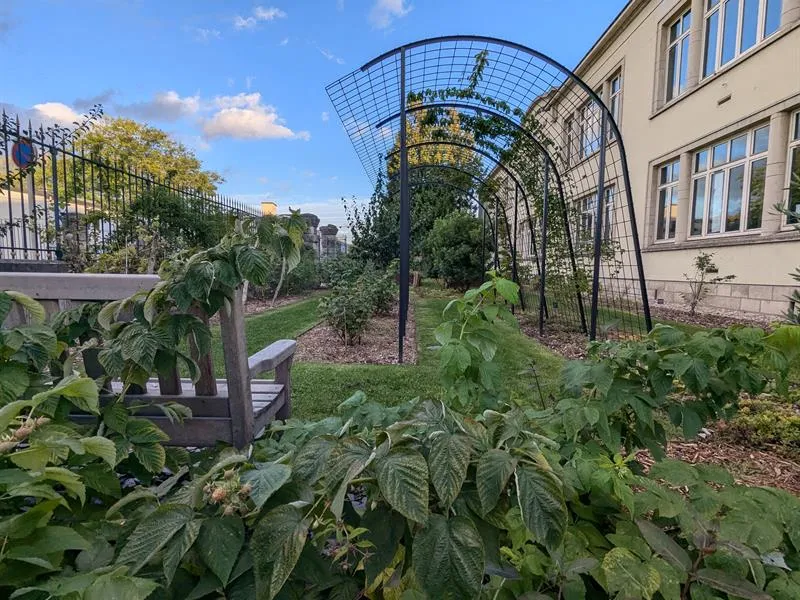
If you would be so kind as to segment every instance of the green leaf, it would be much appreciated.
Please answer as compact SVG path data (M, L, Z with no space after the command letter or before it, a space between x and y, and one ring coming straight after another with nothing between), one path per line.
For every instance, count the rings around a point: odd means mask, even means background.
M466 435L459 433L454 434L444 431L440 431L432 434L433 439L428 458L428 466L432 484L444 507L450 507L460 491L466 476L471 454L471 441Z
M24 365L17 363L0 363L0 403L7 405L12 404L26 391L30 384L30 378ZM8 408L5 405L0 411L0 430L4 430L16 415L14 413L9 419L4 412Z
M9 297L15 302L25 309L30 319L30 322L37 325L43 325L46 319L46 313L44 308L40 303L29 296L19 292L13 291L6 291L5 295Z
M427 525L416 533L413 541L412 564L417 580L429 597L439 600L465 600L479 596L484 570L484 552L481 538L473 522L468 517L458 516L448 519L438 514L432 514Z
M393 508L409 519L418 523L425 523L428 516L428 469L424 457L418 452L409 448L393 447L386 456L376 460L374 464L379 488L383 496Z
M154 557L156 553L162 549L182 527L192 520L194 514L192 509L186 505L168 504L161 506L142 520L127 540L118 557L117 563L132 565L131 570L132 575L137 572Z
M441 364L444 369L448 371L453 371L460 374L464 372L471 364L472 359L469 350L458 341L455 341L441 348Z
M703 427L703 421L699 415L692 408L683 405L680 409L681 410L683 435L688 440L694 439Z
M365 561L365 571L368 585L372 583L379 574L390 565L397 553L398 547L406 529L406 520L398 513L389 509L381 503L373 509L366 511L360 522L360 526L368 530L363 537L375 546L369 550L369 556Z
M434 336L437 342L442 346L446 345L452 340L453 326L453 322L447 321L438 325L434 331Z
M180 533L174 536L164 550L163 568L166 581L170 584L184 556L191 548L197 539L203 522L201 519L195 519L186 524L180 532Z
M256 468L245 472L241 474L240 479L242 484L248 484L252 486L250 497L253 501L257 509L260 509L273 493L279 489L288 481L291 476L292 471L290 467L282 464L272 463L263 463L261 464L256 464Z
M520 508L525 525L536 537L538 542L550 549L556 548L562 540L567 524L567 513L562 483L550 470L539 465L525 462L516 466L515 473L517 488L517 495Z
M92 378L70 375L62 380L55 386L34 396L32 401L36 404L43 402L50 398L57 398L62 397L66 398L75 406L80 410L94 414L99 414L99 394L96 382Z
M257 524L253 533L250 548L253 558L257 595L258 599L272 600L279 592L297 563L308 536L308 522L303 520L301 511L289 505L283 505L267 513Z
M196 544L197 550L205 563L218 578L222 582L223 586L227 585L231 573L245 539L244 524L239 517L230 516L226 517L206 519L203 523Z
M134 455L144 468L151 473L159 473L164 469L166 458L165 448L160 444L154 443L152 444L137 444L133 446L133 451Z
M154 443L168 441L170 437L149 420L139 418L129 419L126 426L125 436L129 441L135 444Z
M78 554L75 561L75 565L78 571L85 572L93 571L110 565L114 557L114 547L105 540L101 538L97 538L93 542L90 548L82 551Z
M748 581L730 573L715 569L704 568L698 570L695 575L696 580L715 589L731 595L749 600L771 600L770 595L758 589L755 585Z
M491 449L480 458L477 465L476 482L478 494L484 514L490 512L496 505L501 495L506 488L509 480L516 467L516 460L503 450L497 449Z
M101 458L113 469L116 465L116 447L113 441L107 438L100 436L91 436L93 437L82 438L80 441L87 453Z
M8 457L13 463L19 467L30 471L39 472L43 471L46 466L50 461L52 456L52 452L49 448L41 446L33 446L25 450L16 450Z
M6 556L10 558L37 556L45 556L69 550L85 550L91 547L90 543L73 529L63 526L46 526L37 529L29 536L16 542L8 551Z
M149 579L130 577L112 572L98 577L86 590L83 600L144 600L158 587L158 583Z
M259 286L266 285L268 280L271 266L268 256L264 252L248 246L239 247L236 257L236 263L239 270L244 278Z
M495 281L497 293L506 301L513 305L519 304L519 285L512 281L503 278L499 278Z
M0 326L4 322L12 307L13 302L11 297L5 292L0 291Z
M334 438L326 436L312 438L299 451L294 461L293 468L295 475L301 480L306 481L312 485L318 481L320 477L324 474L326 465L331 454L337 443Z
M622 592L624 597L637 597L632 594L636 594L650 600L659 588L661 583L661 578L658 570L648 564L644 563L627 549L621 548L613 548L605 556L601 565L606 578L608 592Z
M675 567L679 569L684 573L690 572L692 568L692 562L689 554L661 529L650 522L643 519L637 519L636 523L640 531L647 542L656 554L660 555Z
M5 431L10 425L24 409L31 407L32 403L30 401L22 400L16 400L6 404L0 408L0 432ZM3 386L5 386L6 381L3 381ZM25 387L27 389L27 383Z

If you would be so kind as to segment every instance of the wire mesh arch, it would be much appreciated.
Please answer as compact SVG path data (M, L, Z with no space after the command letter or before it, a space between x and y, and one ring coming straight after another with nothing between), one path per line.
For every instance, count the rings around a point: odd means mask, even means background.
M426 162L462 166L482 178L481 188L497 192L481 196L486 204L513 197L500 207L508 221L509 249L514 251L511 275L521 286L527 311L539 314L540 328L570 327L586 332L590 338L638 335L652 327L624 143L618 125L620 79L613 78L595 90L556 60L521 44L483 36L445 36L413 42L386 52L329 85L326 89L369 178L376 184L383 177L399 180L401 199L401 271L403 267L403 235L407 233L409 168ZM401 290L401 312L408 295ZM448 151L437 149L448 144L455 148Z

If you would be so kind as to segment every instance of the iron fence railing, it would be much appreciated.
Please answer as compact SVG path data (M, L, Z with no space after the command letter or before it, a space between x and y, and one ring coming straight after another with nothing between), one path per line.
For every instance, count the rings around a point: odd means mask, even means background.
M182 189L125 165L106 161L88 152L79 141L98 113L91 113L83 124L76 123L76 128L24 126L19 119L3 112L0 124L0 260L25 261L62 260L64 243L88 255L98 255L108 251L113 235L136 201L146 192L162 191L180 199L194 214L215 215L259 216L255 208L229 197ZM138 238L129 243L139 246Z

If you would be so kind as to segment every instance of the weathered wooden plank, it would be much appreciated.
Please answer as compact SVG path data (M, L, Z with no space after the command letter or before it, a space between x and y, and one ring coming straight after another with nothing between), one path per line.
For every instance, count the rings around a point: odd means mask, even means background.
M292 340L278 340L255 354L248 359L249 372L251 377L255 377L261 373L271 371L277 368L278 365L284 362L293 356L296 350L296 341Z
M227 418L213 417L188 419L182 423L172 423L165 417L150 416L147 418L164 431L170 438L166 445L190 447L200 447L213 446L218 442L233 443L233 437L231 431L231 419ZM74 415L70 418L80 424L91 424L95 422L96 417L89 415Z
M101 301L116 300L128 297L139 291L152 289L159 280L159 276L130 274L125 275L113 274L65 273L0 273L0 289L20 291L38 300L58 300Z
M159 390L162 395L170 395L175 396L182 395L182 390L181 379L178 372L177 367L173 367L168 373L164 374L158 373Z
M232 299L220 310L221 337L223 345L231 422L233 445L241 449L252 441L254 432L254 419L250 387L250 374L247 358L241 288L237 288Z
M189 396L182 395L170 396L145 394L141 395L126 396L124 404L142 406L136 412L142 416L163 415L163 411L156 405L171 402L186 406L191 410L194 417L230 417L227 397ZM102 406L115 400L118 396L111 396L101 395L100 400Z
M252 380L250 385L252 394L261 393L271 393L278 394L284 389L284 385L278 383L273 380ZM193 397L197 396L193 390L193 385L190 379L186 378L181 379L182 396ZM149 379L146 385L146 394L157 397L160 393L159 383L157 379ZM228 393L227 381L223 379L217 379L216 384L219 393L214 398L223 398L227 397ZM123 386L122 382L118 381L114 381L111 385L113 393L117 394L121 393Z
M202 396L213 396L217 395L217 383L215 378L212 357L210 353L201 354L192 336L189 336L188 342L191 356L198 365L200 375L195 387L197 395ZM192 306L189 311L199 318L208 326L209 322L208 316L203 309L197 306Z
M283 395L283 401L276 415L276 419L284 420L288 419L291 415L291 370L293 362L293 356L291 355L276 366L275 373L275 382L284 386Z

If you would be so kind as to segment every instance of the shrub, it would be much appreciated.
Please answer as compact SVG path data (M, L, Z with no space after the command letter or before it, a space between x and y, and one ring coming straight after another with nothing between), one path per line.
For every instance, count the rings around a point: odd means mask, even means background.
M480 257L491 255L488 240L484 240L481 221L468 213L459 211L436 220L425 242L425 249L430 267L429 274L443 279L447 286L463 290L483 280L485 268Z
M796 452L800 451L800 404L782 401L767 395L741 401L738 412L724 430L727 435L732 435L736 440L752 444L776 444L784 447L788 450Z
M719 276L717 267L713 260L713 253L706 253L701 251L693 260L694 271L691 276L684 273L684 277L690 288L690 292L682 294L683 299L689 306L691 315L696 314L696 308L705 298L709 292L709 286L734 279L736 275Z
M319 314L338 334L345 345L353 345L360 341L361 335L365 329L374 310L372 299L367 289L362 285L354 285L352 286L342 286L320 300L319 307Z
M348 255L340 255L340 256L322 261L320 267L321 283L328 287L332 287L343 284L354 283L364 272L369 263L359 261Z
M370 300L374 314L380 314L384 315L389 313L395 304L397 297L397 287L395 283L395 277L391 271L383 271L370 267L364 271L357 281L357 284L365 288Z
M313 249L309 248L303 248L301 252L301 259L298 265L292 270L287 273L282 288L282 292L287 295L299 294L311 290L317 289L320 284L320 269L319 262ZM270 279L266 287L274 291L280 276L280 264L276 259L274 270L270 275Z

